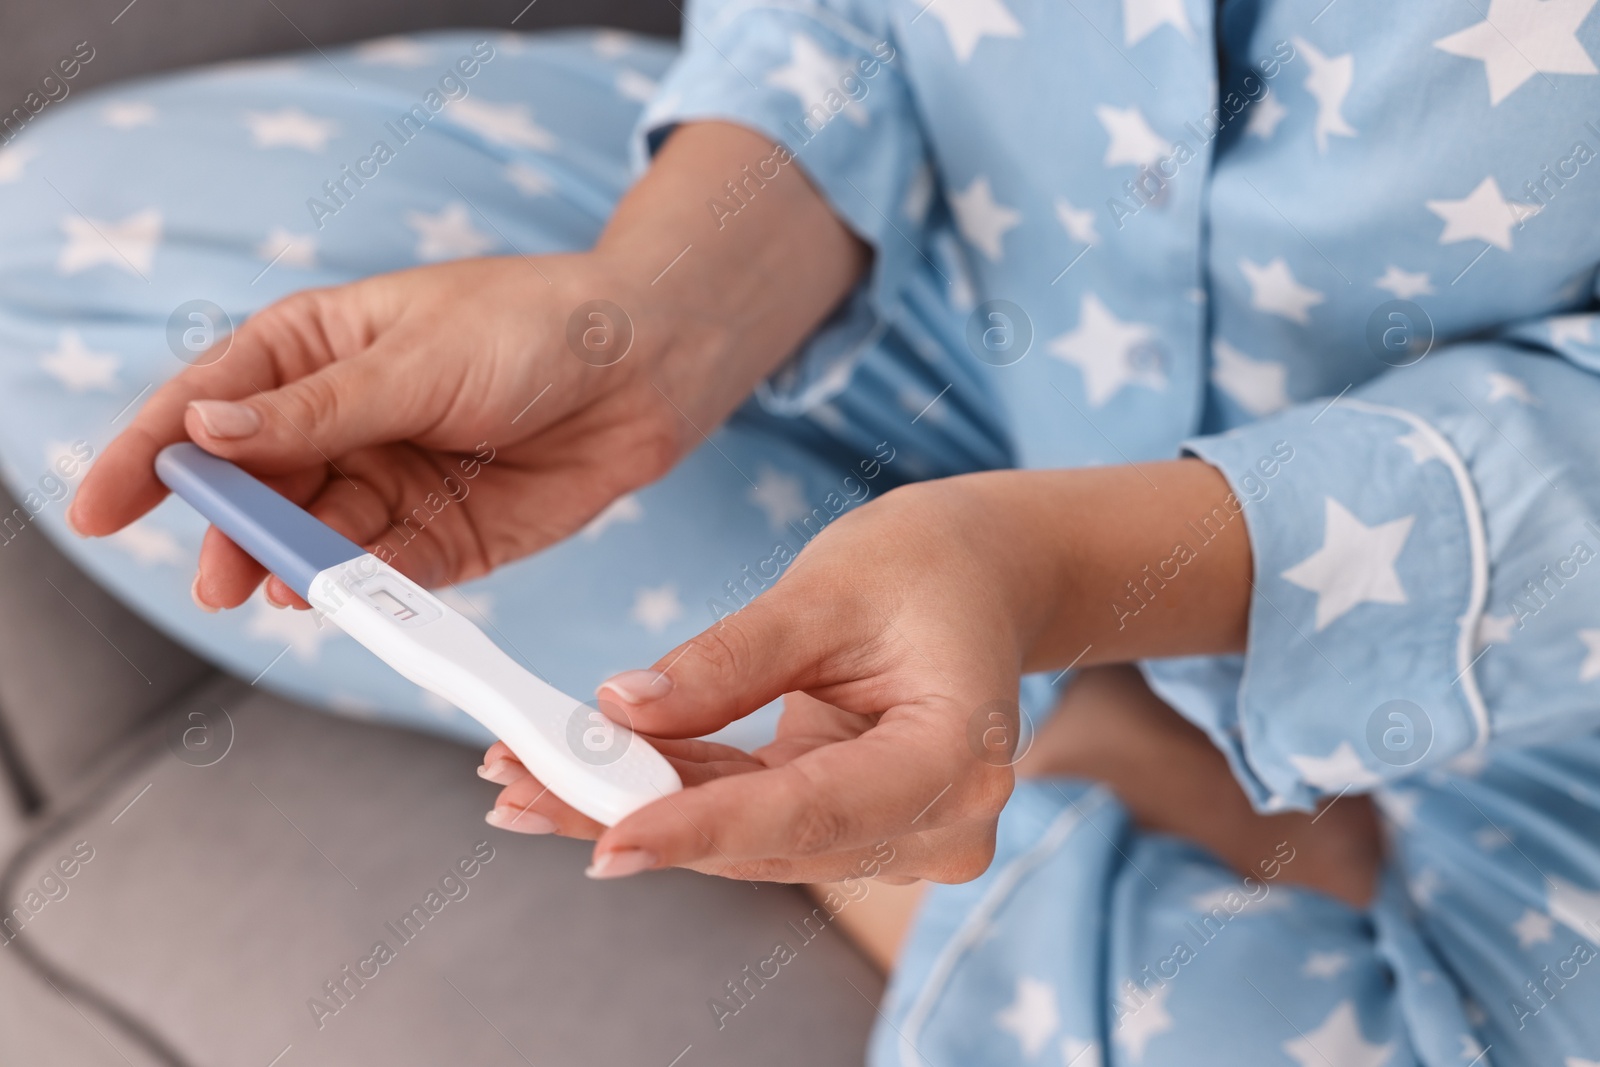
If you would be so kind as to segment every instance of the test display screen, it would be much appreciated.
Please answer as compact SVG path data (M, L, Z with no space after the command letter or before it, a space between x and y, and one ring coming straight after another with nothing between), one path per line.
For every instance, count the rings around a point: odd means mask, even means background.
M417 612L411 608L393 594L383 589L374 589L367 593L368 600L382 610L386 611L397 619L403 621L416 617Z

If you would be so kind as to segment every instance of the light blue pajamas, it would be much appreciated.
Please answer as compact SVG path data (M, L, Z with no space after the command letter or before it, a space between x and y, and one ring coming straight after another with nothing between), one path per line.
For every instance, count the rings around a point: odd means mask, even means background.
M637 162L675 121L728 118L778 139L875 253L871 278L791 366L669 478L621 502L570 542L458 591L504 641L558 685L584 692L611 669L644 664L761 585L762 561L815 535L867 460L880 460L866 498L898 482L1010 464L1049 467L1150 460L1188 449L1221 468L1237 493L1097 610L1134 627L1227 522L1247 523L1256 565L1247 654L1144 664L1156 690L1213 737L1260 808L1304 807L1346 791L1376 791L1397 851L1378 901L1363 912L1281 883L1293 851L1267 856L1245 880L1183 842L1139 832L1103 790L1069 781L1023 783L1002 819L998 860L981 880L932 892L899 969L871 1055L876 1064L1275 1064L1346 1067L1600 1064L1600 607L1600 482L1592 462L1600 348L1593 334L1600 99L1595 0L1504 0L1411 12L1364 0L1304 9L1284 3L1198 0L848 0L758 3L691 3L683 55L619 35L489 39L495 53L424 131L375 164L372 144L480 39L452 33L163 79L68 103L0 154L0 453L14 492L36 491L23 519L63 532L49 463L103 446L151 384L180 368L167 346L167 316L185 300L211 299L239 318L286 292L450 256L583 248L626 183L629 128ZM201 525L170 503L123 536L67 549L155 621L246 676L332 707L471 734L342 638L261 606L213 620L189 605L186 585ZM706 206L727 227L761 190L760 173L731 175L728 199ZM377 172L334 202L323 189L347 164Z

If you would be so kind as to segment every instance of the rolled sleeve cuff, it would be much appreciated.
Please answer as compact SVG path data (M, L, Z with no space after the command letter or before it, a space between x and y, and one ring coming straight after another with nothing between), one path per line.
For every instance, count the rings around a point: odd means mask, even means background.
M1471 670L1476 626L1486 596L1488 565L1482 515L1466 465L1442 432L1410 411L1349 399L1299 408L1227 433L1186 442L1186 449L1224 473L1235 497L1222 511L1246 521L1255 569L1245 656L1148 661L1143 667L1152 687L1222 747L1254 803L1263 810L1313 807L1320 796L1373 788L1451 759L1487 741L1488 717ZM1204 522L1190 527L1199 539L1207 533Z
M706 204L723 227L737 225L739 210L759 197L763 174L769 180L781 167L798 164L841 220L874 250L870 277L797 358L763 387L762 402L790 413L808 409L842 389L854 361L881 335L883 322L893 317L909 274L921 259L932 186L923 139L894 45L814 4L732 3L708 21L686 28L686 49L641 117L634 141L635 161L641 167L676 124L717 119L751 128L785 149L741 174L731 176L727 195Z

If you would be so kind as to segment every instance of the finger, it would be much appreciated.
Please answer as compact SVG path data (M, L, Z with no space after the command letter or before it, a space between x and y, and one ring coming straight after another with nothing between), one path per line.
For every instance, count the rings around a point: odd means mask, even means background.
M485 820L493 827L513 832L535 835L558 833L563 836L589 840L597 838L605 829L603 825L577 811L554 794L541 782L530 774L526 774L502 788Z
M618 702L636 727L646 733L667 737L689 737L712 733L786 693L814 687L822 679L821 666L835 648L853 643L854 637L838 625L833 631L807 623L807 613L797 609L801 596L783 596L781 584L737 613L728 616L663 657L650 671L627 671L603 682L600 690L606 700Z
M734 862L712 855L685 866L704 874L753 882L836 883L838 899L822 902L830 913L870 892L871 880L900 886L922 880L951 884L973 880L986 870L994 857L997 820L987 819L887 839L864 847L809 857L772 857ZM594 878L622 877L635 872L617 869L617 861L595 860L587 873Z
M251 392L243 397L195 399L188 403L182 423L190 438L207 450L258 472L277 473L317 463L332 463L331 458L374 444L401 440L423 433L436 419L441 393L396 370L403 361L402 342L380 338L371 348L273 388L271 382L251 383Z
M224 357L203 364L190 366L156 390L134 416L126 430L109 443L90 468L66 515L78 533L104 537L136 519L161 501L168 491L154 474L154 458L161 448L187 438L184 423L188 403L200 398L239 399L310 371L319 361L332 358L326 351L326 338L318 345L307 340L305 330L296 324L316 321L323 296L316 290L297 294L251 316L232 336Z
M890 713L859 739L820 747L774 769L714 780L646 806L606 832L595 855L633 850L652 854L659 865L689 865L713 856L732 863L769 857L807 857L859 847L919 830L997 815L1011 791L1011 770L991 766L969 754L959 716Z
M191 593L199 606L208 611L237 607L244 603L267 575L267 571L216 527L208 527L203 537L198 566Z
M537 834L553 832L572 837L594 840L606 829L604 825L578 812L532 775L503 742L498 742L488 750L479 775L505 785L488 820L492 826L513 831ZM657 741L656 748L667 758L687 787L722 777L752 772L760 767L750 755L732 747L695 739Z

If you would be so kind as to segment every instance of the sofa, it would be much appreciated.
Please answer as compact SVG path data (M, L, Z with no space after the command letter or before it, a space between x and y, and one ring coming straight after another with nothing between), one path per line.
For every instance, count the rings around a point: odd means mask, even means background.
M36 526L25 527L0 543L0 1065L247 1067L334 1065L550 1064L691 1067L720 1064L842 1064L860 1061L883 988L882 977L836 928L808 920L816 907L801 889L665 872L608 884L585 879L586 843L503 834L482 822L496 788L475 778L478 750L297 705L213 668L158 631L76 569ZM19 98L60 53L87 38L98 56L76 87L196 63L442 26L539 27L601 22L661 35L676 32L674 0L390 0L135 0L134 4L12 0L0 16L0 99ZM774 978L752 969L782 940L797 951Z

